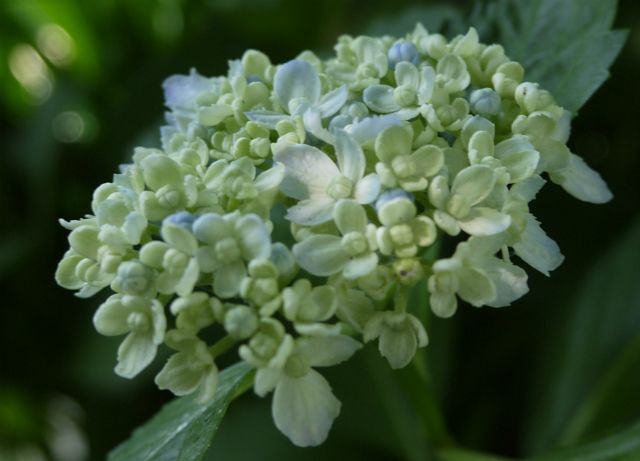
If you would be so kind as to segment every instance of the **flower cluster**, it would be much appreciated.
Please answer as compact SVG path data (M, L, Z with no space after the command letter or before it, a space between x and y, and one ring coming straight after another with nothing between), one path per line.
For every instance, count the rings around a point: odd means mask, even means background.
M102 335L126 335L118 351L116 373L130 379L150 364L162 344L174 351L155 378L158 386L180 396L197 392L204 401L216 391L218 357L236 346L240 358L255 368L254 390L261 397L273 391L273 416L276 426L298 446L318 445L325 439L341 405L318 369L348 360L365 342L375 341L392 368L405 367L428 341L422 319L416 317L407 301L412 290L428 289L431 311L442 318L454 315L460 299L474 306L504 307L528 292L526 272L514 262L522 262L547 275L564 258L532 214L529 205L548 178L579 199L599 204L612 197L603 180L566 146L572 114L557 105L550 93L525 79L523 66L509 59L501 46L481 44L474 28L450 41L419 26L401 39L340 36L332 58L324 61L308 50L285 64L275 65L261 52L251 50L229 65L228 75L211 79L196 73L172 76L164 82L168 124L160 129L161 148L136 148L132 162L94 192L90 216L61 224L69 230L70 248L58 266L56 281L86 298L109 286L114 293L97 309L93 324ZM454 254L439 258L434 249L445 236L456 237Z

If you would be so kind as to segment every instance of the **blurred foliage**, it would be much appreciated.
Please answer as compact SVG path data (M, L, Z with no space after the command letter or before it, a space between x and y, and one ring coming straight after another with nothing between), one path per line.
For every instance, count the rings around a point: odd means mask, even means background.
M49 450L45 437L52 417L56 428L75 420L90 441L91 460L99 460L171 397L152 386L153 369L131 382L112 374L118 340L97 336L90 320L101 299L80 300L55 286L52 273L67 244L55 219L77 217L88 212L92 189L109 178L137 144L156 145L162 113L161 81L172 73L184 73L193 66L206 75L224 74L227 62L249 48L258 48L280 63L308 48L326 54L338 35L345 33L400 33L421 19L429 29L455 33L463 27L460 11L475 9L475 17L494 25L481 30L485 39L499 33L494 24L519 29L533 18L508 16L515 0L495 2L493 7L479 8L476 2L448 2L327 0L310 3L293 0L91 0L3 0L0 5L0 288L4 298L0 310L0 459L35 460L34 450ZM531 272L531 293L510 308L500 310L463 308L454 319L430 321L429 369L450 431L463 446L513 456L529 455L556 446L589 443L612 456L592 459L628 459L619 447L636 447L640 436L638 399L640 354L638 273L639 239L637 177L640 167L637 108L632 100L640 69L640 3L622 0L615 21L616 27L629 29L629 39L606 84L584 106L575 120L570 146L605 177L617 198L601 207L584 204L548 187L534 203L535 211L565 253L566 261L549 279ZM331 456L362 460L429 459L414 401L407 400L402 375L389 372L369 346L357 361L337 368L328 376L344 406L328 443L315 450L293 448L271 424L268 401L246 395L231 407L209 459L290 459L325 459ZM613 15L609 2L588 2L604 10L581 9L582 15L568 18L566 31L531 31L531 47L520 51L535 72L550 71L540 66L546 44L556 41L585 50L606 42L588 27L590 14ZM52 395L69 395L85 413L85 419L68 415L70 406L49 405ZM584 72L602 72L604 62L592 62L587 53L579 63ZM569 449L550 459L579 459L580 449ZM575 89L564 81L557 88Z

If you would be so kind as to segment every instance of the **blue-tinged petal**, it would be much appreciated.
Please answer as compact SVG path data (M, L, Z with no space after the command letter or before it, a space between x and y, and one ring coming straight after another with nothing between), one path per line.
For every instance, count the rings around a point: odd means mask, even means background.
M364 147L368 146L375 141L376 137L383 131L390 126L397 125L402 125L402 120L394 114L389 115L373 116L364 118L353 123L348 131L351 136L362 146Z
M357 202L363 204L367 204L372 203L376 200L380 193L381 187L380 180L377 174L373 173L364 177L355 184L354 197Z
M242 217L236 223L236 230L241 246L243 258L247 261L254 259L264 259L268 258L271 250L271 242L269 232L263 220L253 213Z
M386 85L372 85L365 89L363 93L363 101L370 109L376 112L385 114L395 112L401 109L394 97L393 87Z
M309 103L314 104L319 100L321 91L321 84L319 76L316 69L310 63L300 60L292 60L278 67L274 79L274 91L279 101L285 109L289 109L289 103L294 99L301 98L306 99Z
M323 96L315 107L319 111L322 118L326 118L330 117L339 111L343 107L347 100L349 95L348 89L346 85L342 85L342 86L331 91Z

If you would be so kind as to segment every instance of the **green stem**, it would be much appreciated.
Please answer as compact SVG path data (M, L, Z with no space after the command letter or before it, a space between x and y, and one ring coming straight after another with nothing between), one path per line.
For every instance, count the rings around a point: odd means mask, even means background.
M436 451L435 458L436 461L514 461L514 459L480 452L478 452L461 448L452 448L449 447Z
M209 351L214 358L219 356L223 354L237 343L237 340L228 335L222 338L210 347L209 346Z

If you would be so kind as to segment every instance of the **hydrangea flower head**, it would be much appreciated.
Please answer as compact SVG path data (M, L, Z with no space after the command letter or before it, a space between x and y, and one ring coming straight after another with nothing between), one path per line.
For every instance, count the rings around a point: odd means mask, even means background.
M227 75L209 78L195 72L169 77L163 85L168 111L159 149L137 148L130 163L93 194L92 213L77 221L60 221L69 231L69 247L56 271L57 283L85 298L109 287L114 293L97 309L93 324L102 335L123 335L115 372L130 379L151 364L160 346L174 351L156 377L157 385L178 395L197 393L202 402L214 397L218 378L218 357L232 352L255 369L254 390L261 397L273 392L272 411L276 426L299 447L322 444L342 406L321 370L347 360L367 342L375 342L392 369L405 367L428 342L425 320L409 302L411 291L427 289L431 312L440 317L452 317L462 301L476 307L509 305L528 292L527 273L520 266L523 262L548 276L564 259L556 243L544 232L530 205L547 180L555 183L580 200L601 204L613 197L602 178L566 146L571 116L541 86L526 80L523 66L509 59L500 45L482 45L474 28L450 41L419 26L402 38L340 37L335 56L323 61L308 50L286 63L274 64L262 53L252 49L230 64ZM454 253L437 255L434 250L441 240L456 237Z

